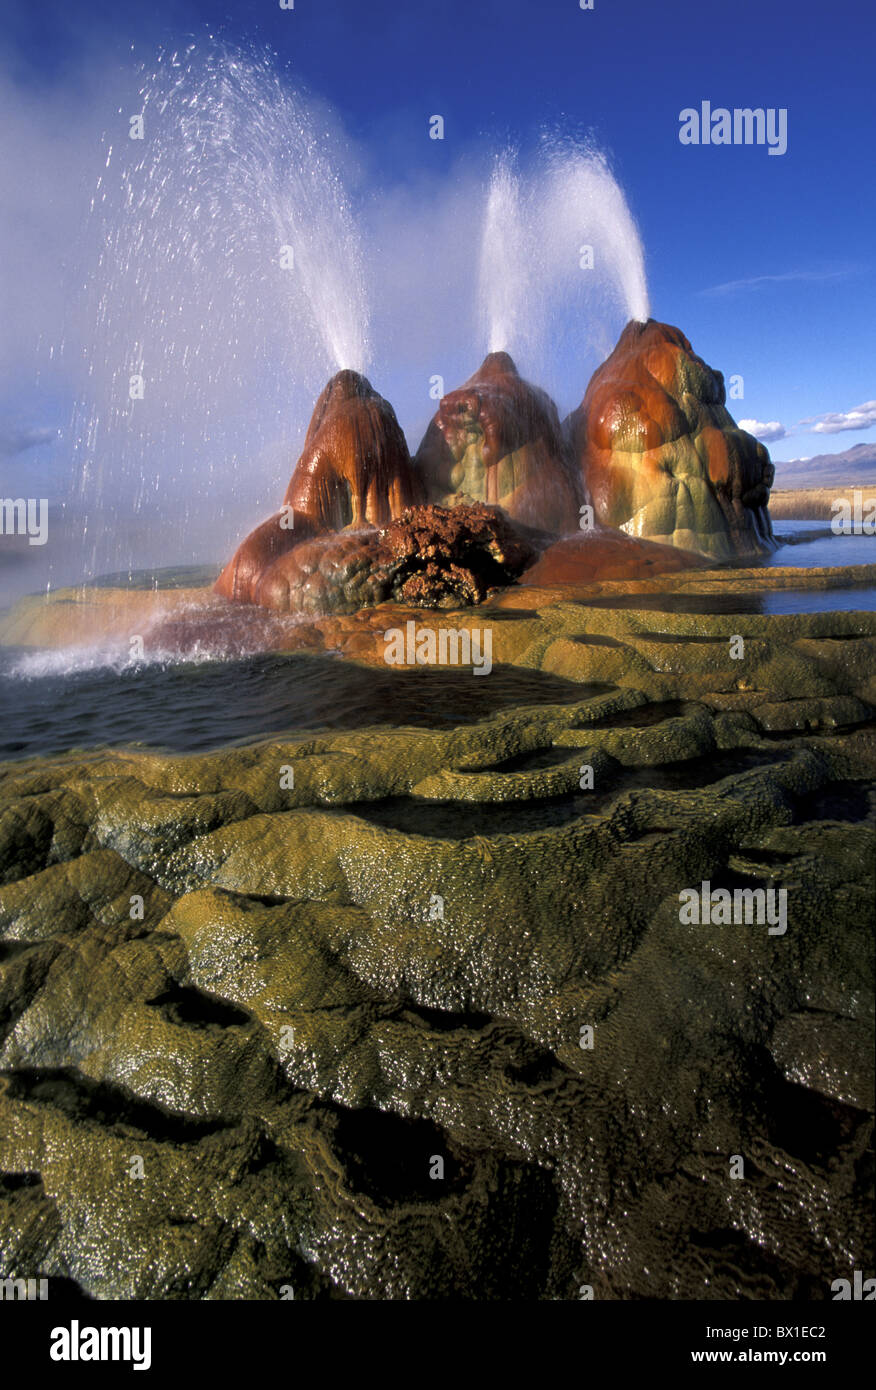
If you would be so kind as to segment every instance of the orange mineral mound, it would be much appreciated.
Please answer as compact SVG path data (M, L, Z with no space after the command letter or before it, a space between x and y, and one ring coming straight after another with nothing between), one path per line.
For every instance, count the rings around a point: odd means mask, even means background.
M572 451L600 522L623 529L632 536L645 537L723 560L760 553L775 546L767 508L774 470L764 446L736 425L726 408L723 376L697 357L680 329L652 320L628 323L611 355L593 375L582 403L566 422Z
M547 549L521 579L523 585L549 588L557 585L618 580L638 579L707 566L708 562L704 557L675 547L633 538L618 530L601 528L562 539Z
M349 526L357 527L367 523L383 527L421 499L404 436L391 405L375 391L362 375L345 369L331 379L317 401L302 451L286 492L281 509L246 537L214 586L221 596L244 602L265 602L271 607L271 567L304 539Z

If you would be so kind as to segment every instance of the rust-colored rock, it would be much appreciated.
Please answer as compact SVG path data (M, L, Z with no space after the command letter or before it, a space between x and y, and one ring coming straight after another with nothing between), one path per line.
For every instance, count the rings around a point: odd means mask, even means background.
M480 603L489 595L514 581L535 554L528 542L516 533L500 510L480 505L460 505L450 510L431 505L411 508L381 531L371 528L307 539L277 560L256 585L255 602L282 612L348 614L389 600L429 608L458 608Z
M551 587L556 585L585 583L597 580L602 581L641 579L706 566L709 562L700 555L672 546L634 538L618 530L607 528L598 529L565 538L550 546L524 574L520 582L526 586Z
M390 524L381 538L389 554L393 580L393 597L399 601L432 608L479 604L490 594L514 581L535 556L531 545L519 535L500 510L485 505L465 504L448 509L433 505L414 508Z
M576 479L555 406L547 394L521 378L511 357L502 351L488 354L480 368L462 387L444 396L417 452L414 466L422 477L429 500L447 505L468 500L501 506L509 517L526 525L555 533L569 532L578 526L580 503L587 500Z
M264 602L257 592L270 593L270 568L304 540L331 531L370 524L383 527L420 499L419 485L412 471L406 442L391 405L375 391L362 375L345 369L331 379L317 401L302 451L286 492L281 510L254 530L241 545L216 582L216 591L225 597L245 602Z
M627 324L613 353L594 374L580 407L566 421L573 453L600 522L622 528L632 536L646 537L723 560L760 553L775 546L767 508L774 470L765 447L737 426L725 407L724 377L695 355L687 338L676 328L652 320Z

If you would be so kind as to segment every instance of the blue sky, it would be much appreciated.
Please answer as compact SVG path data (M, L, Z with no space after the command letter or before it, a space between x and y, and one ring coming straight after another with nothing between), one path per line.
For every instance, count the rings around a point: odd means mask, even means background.
M0 49L6 107L18 102L28 129L41 125L46 148L62 152L64 168L40 206L52 226L28 225L29 187L20 188L9 219L15 222L0 268L0 290L19 293L35 274L33 325L19 312L6 316L10 336L0 379L0 467L26 454L35 479L48 479L70 461L64 446L73 387L47 363L55 331L60 335L65 293L55 265L60 224L72 246L99 167L89 126L74 136L78 114L87 109L94 130L112 120L111 84L102 92L104 71L132 71L135 59L149 63L159 47L209 35L270 46L280 67L333 107L360 163L359 199L413 198L483 169L488 152L511 140L526 152L546 123L593 134L608 153L643 236L653 316L679 325L708 363L744 379L744 398L729 403L737 419L774 424L767 443L777 461L838 450L876 438L873 314L876 288L873 88L874 12L858 0L742 0L716 7L684 0L596 0L593 11L582 11L575 0L446 0L422 5L378 0L297 0L291 12L272 0L219 6L188 0L125 6L107 1L7 0ZM788 108L788 153L774 158L762 147L685 147L678 141L679 112L706 99L715 106ZM413 447L429 408L406 403L404 382L385 341L377 353L385 371L375 383L393 399ZM445 117L445 140L426 139L426 119L437 111ZM472 371L468 345L451 370Z

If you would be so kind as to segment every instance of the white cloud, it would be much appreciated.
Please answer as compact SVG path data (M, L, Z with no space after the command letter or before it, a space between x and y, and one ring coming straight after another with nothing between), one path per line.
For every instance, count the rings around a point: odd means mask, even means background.
M876 399L864 403L846 412L828 413L801 421L801 427L806 426L812 433L823 434L832 434L852 430L866 430L876 425Z
M0 424L0 457L7 458L12 457L36 446L55 442L59 437L59 431L51 427Z
M818 282L844 278L859 273L857 267L849 266L840 268L821 270L802 270L776 274L759 275L726 282L700 290L701 295L722 295L744 290L756 289L764 285L797 282Z
M876 400L866 402L845 412L832 412L802 419L789 430L778 421L761 422L755 419L743 419L738 422L740 428L765 442L772 442L791 437L797 433L824 434L835 434L846 431L864 431L876 425Z
M764 422L750 419L738 421L739 427L763 441L774 441L786 437L787 432L784 426L778 421Z

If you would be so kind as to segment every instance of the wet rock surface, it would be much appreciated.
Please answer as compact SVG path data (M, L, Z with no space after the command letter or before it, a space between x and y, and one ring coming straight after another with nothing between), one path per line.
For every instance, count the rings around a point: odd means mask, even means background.
M507 352L491 352L463 386L443 396L413 461L392 407L359 372L344 370L332 377L316 402L303 449L278 512L247 535L217 579L214 591L225 599L286 612L347 612L391 598L429 606L476 603L484 597L483 586L467 564L437 573L436 533L446 542L452 525L447 518L411 529L409 510L427 503L455 510L485 504L503 511L508 522L538 531L545 540L567 537L553 557L551 574L596 577L594 548L584 559L578 523L624 530L630 543L624 565L619 564L618 544L611 551L610 577L627 578L674 568L641 542L648 539L680 550L702 554L722 562L776 548L767 507L774 470L764 446L737 426L727 411L723 377L697 356L680 330L652 320L628 323L614 351L592 377L580 406L562 426L555 405L546 392L523 379ZM390 545L418 538L433 569L422 566L407 585L382 585L379 571L383 555L367 528L386 528L404 515L403 531L391 534Z
M566 601L507 619L507 661L580 684L582 697L479 712L451 727L318 731L198 756L116 751L5 764L0 771L0 1254L3 1275L50 1277L62 1289L101 1298L274 1299L290 1284L297 1298L575 1299L586 1283L598 1298L823 1299L832 1280L864 1267L871 1241L875 735L872 614L717 618L597 609ZM787 889L787 932L771 936L765 924L681 925L678 893L705 880L717 887ZM729 639L743 632L746 662L729 658ZM743 1157L744 1179L730 1177L732 1156Z
M775 470L763 445L738 427L727 410L723 376L695 354L687 338L677 328L652 320L628 324L611 356L594 372L581 405L566 422L572 449L600 521L640 536L726 560L738 555L754 555L775 547L767 507Z
M612 581L641 578L703 567L708 563L703 557L678 548L630 537L620 530L607 527L599 527L558 541L547 547L521 581L527 585L550 586L596 581Z
M312 536L365 525L383 526L421 499L419 484L412 473L407 444L391 405L360 374L346 369L333 376L317 400L302 452L289 483L281 509L246 537L216 581L216 591L225 598L277 608L276 591L284 592L284 578L274 570L297 544Z

